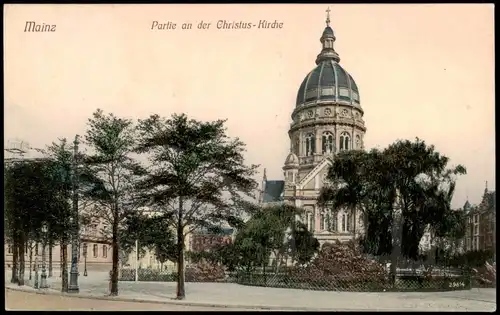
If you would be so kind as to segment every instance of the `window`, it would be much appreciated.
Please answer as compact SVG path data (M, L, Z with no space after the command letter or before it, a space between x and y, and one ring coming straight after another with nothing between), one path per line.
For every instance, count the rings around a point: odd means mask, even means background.
M294 142L294 153L298 156L300 156L300 151L299 149L300 145L300 141L297 137Z
M351 214L347 213L343 213L342 216L342 222L341 231L343 232L347 232L351 231L351 224L352 218Z
M13 253L13 246L12 245L8 245L8 253L11 254Z
M356 141L355 139L356 145L356 149L361 149L361 137L358 135L356 135Z
M95 244L93 246L93 257L96 258L98 257L98 246L99 245Z
M478 224L479 220L479 216L478 215L474 215L474 223L477 224Z
M307 212L307 229L312 232L314 228L314 217L312 212Z
M305 140L306 150L305 154L306 156L310 156L314 154L315 152L315 139L314 134L310 133L308 135L307 133Z
M331 225L330 220L331 222L331 217L329 212L327 211L322 211L320 218L320 229L323 231L330 231Z
M347 150L349 150L350 137L348 133L346 132L342 132L340 136L340 145L339 147L340 151Z
M103 257L106 258L107 258L107 246L105 245L103 245Z
M35 244L35 256L38 256L39 254L39 244L37 244L39 243Z
M330 132L324 132L322 138L322 153L328 153L326 154L333 153L334 151L334 137L332 133Z

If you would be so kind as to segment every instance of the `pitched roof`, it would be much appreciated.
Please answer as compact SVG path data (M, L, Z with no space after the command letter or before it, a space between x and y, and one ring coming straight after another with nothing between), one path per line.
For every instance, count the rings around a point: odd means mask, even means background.
M274 202L281 201L282 199L282 194L284 190L284 186L285 182L282 180L273 180L269 181L265 181L265 188L263 194L263 202Z

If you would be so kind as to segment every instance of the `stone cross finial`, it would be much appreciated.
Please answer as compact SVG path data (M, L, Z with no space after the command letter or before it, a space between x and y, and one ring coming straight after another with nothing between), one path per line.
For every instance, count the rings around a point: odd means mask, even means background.
M327 16L326 21L327 26L329 26L330 22L330 11L331 11L329 7L328 7L326 11L327 12Z

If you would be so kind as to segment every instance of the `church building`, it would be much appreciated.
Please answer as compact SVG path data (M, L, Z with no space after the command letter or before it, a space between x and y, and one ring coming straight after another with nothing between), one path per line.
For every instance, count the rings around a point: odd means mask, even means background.
M317 204L317 198L322 187L328 184L326 177L333 156L339 151L364 148L363 141L366 129L363 117L364 112L361 107L359 89L354 79L340 64L340 58L334 47L336 39L334 32L330 25L329 9L327 12L326 26L320 39L322 49L315 61L316 67L306 75L298 90L295 108L291 114L292 122L288 131L290 142L290 152L286 158L283 167L285 180L268 180L264 170L260 202L264 204L269 203L285 203L292 204L305 210L302 220L321 243L337 241L345 242L353 238L353 219L356 218L356 235L363 231L361 216L357 213L354 217L350 211L344 210L333 213L328 209L322 209Z

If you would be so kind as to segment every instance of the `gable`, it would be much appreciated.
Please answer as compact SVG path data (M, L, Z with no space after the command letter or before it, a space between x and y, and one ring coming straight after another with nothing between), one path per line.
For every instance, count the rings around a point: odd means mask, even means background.
M306 175L298 184L298 189L314 189L317 187L321 187L322 178L321 177L324 172L327 172L329 166L330 168L331 164L331 161L327 158L326 158L321 162ZM316 181L318 181L319 185L316 185Z

